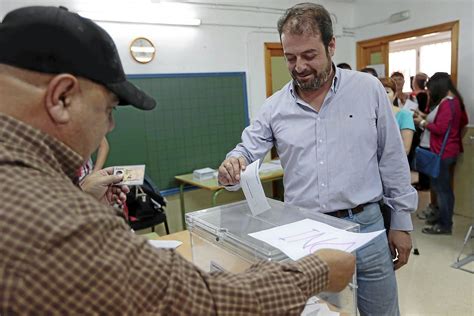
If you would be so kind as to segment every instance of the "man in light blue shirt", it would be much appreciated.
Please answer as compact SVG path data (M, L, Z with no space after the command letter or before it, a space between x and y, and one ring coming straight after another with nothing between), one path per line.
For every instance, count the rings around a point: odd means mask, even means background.
M409 233L413 228L410 215L417 207L417 193L410 184L410 172L397 125L386 92L378 79L368 74L336 68L331 61L336 47L329 13L320 5L305 3L289 8L277 24L288 68L294 79L266 101L252 124L244 130L241 143L229 153L219 169L219 182L232 190L239 188L240 171L256 159L262 159L274 145L277 149L284 171L285 202L290 204L350 220L360 224L362 233L383 229L383 220L378 202L381 200L391 208L391 225L387 240L385 233L357 252L358 308L362 315L399 315L396 280L394 271L407 263L411 248L411 239ZM392 264L392 258L397 252L399 258Z

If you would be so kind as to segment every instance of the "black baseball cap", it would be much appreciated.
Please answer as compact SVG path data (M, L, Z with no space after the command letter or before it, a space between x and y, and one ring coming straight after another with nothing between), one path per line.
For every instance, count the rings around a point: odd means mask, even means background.
M0 63L40 72L53 74L68 73L86 78L104 86L114 93L119 99L119 105L131 105L144 110L152 110L156 105L156 101L140 89L127 80L115 45L108 33L94 22L68 10L64 7L32 6L13 10L6 15L0 25Z

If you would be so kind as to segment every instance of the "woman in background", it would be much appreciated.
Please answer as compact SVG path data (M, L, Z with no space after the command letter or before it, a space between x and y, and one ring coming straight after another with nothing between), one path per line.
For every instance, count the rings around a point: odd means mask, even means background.
M410 150L415 130L415 127L413 117L413 112L398 107L393 105L393 102L396 96L397 86L394 80L390 78L382 78L381 81L387 93L387 95L392 105L392 110L395 116L397 123L399 127L405 150L407 156Z
M426 114L430 112L429 105L428 94L426 88L426 84L429 78L425 73L420 72L416 74L413 78L412 83L413 90L410 96L411 99L416 100L419 110Z
M86 176L91 173L99 170L103 169L105 162L106 162L110 147L106 137L104 137L101 142L97 151L96 161L94 165L94 163L90 157L80 168L77 172L78 174L79 183L81 183Z
M424 73L419 72L413 77L412 84L412 89L413 91L410 96L410 99L417 102L418 106L418 110L427 115L430 112L429 99L428 93L426 89L426 84L429 77ZM421 136L423 132L420 128L416 128L411 148L408 157L412 170L414 170L413 165L415 157L415 151L416 147L420 145ZM418 190L430 190L429 178L426 174L419 173L419 177L418 182L414 187ZM436 205L435 196L430 204L428 208L432 208L436 207ZM429 149L429 140L421 147L426 147Z
M414 120L417 125L429 133L430 150L436 154L440 153L443 141L450 125L451 126L444 151L441 157L440 175L436 178L430 177L432 187L437 196L437 202L439 209L439 218L432 226L423 228L422 232L428 234L452 234L454 201L454 193L451 184L453 173L449 171L455 164L459 153L462 152L462 143L461 143L463 131L468 122L467 114L465 108L462 97L452 82L449 74L442 72L437 72L430 79L427 85L430 97L435 107L428 116L417 110ZM434 117L433 122L429 117Z

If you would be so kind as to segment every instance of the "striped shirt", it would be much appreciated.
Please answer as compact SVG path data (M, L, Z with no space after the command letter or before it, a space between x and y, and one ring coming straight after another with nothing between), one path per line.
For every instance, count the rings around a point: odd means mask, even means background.
M309 297L324 289L328 283L328 266L316 256L309 256L295 263L281 264L270 262L258 262L241 275L224 272L207 273L200 270L172 250L157 250L151 247L145 239L130 232L121 212L100 203L73 184L76 173L82 162L82 158L62 143L43 133L8 116L0 114L0 194L2 202L0 213L0 315L25 315L29 314L48 315L147 315L299 315Z

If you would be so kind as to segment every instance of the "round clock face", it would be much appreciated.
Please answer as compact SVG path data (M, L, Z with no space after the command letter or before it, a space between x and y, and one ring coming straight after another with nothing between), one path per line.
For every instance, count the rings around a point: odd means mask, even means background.
M152 42L146 38L140 37L133 40L130 46L130 52L134 60L140 63L147 63L153 60L156 50Z

